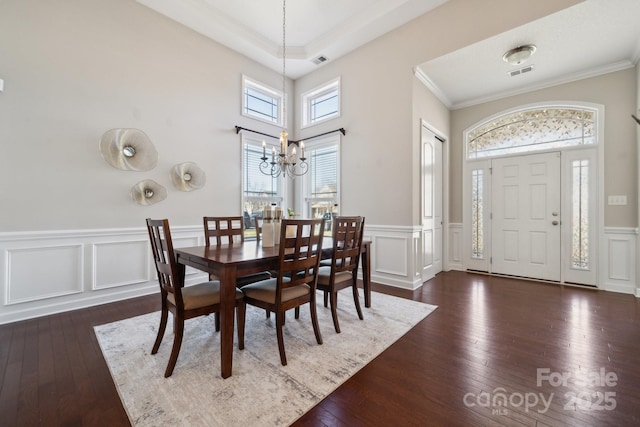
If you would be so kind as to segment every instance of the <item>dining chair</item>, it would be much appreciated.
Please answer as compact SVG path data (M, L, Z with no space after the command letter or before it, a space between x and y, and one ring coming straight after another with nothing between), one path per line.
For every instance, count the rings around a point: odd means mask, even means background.
M244 243L244 218L241 216L219 217L208 217L203 217L205 238L205 246L215 245L219 246L225 244L240 244ZM254 282L271 278L271 273L265 271L244 276L238 277L236 281L236 286L240 288L246 285ZM214 275L210 275L210 280L218 279Z
M178 274L176 258L174 252L168 219L155 220L146 219L147 227L161 292L161 317L157 336L150 354L156 354L162 341L165 331L169 312L173 314L174 324L174 333L173 344L169 360L164 376L166 378L172 375L179 353L182 341L185 321L192 318L213 313L219 314L220 308L220 281L210 281L184 287L182 275ZM244 327L246 306L244 302L242 292L236 288L237 327L239 349L244 349ZM218 324L215 330L220 330Z
M357 216L335 216L333 220L333 246L332 259L323 261L328 264L319 267L317 289L324 292L324 306L327 307L327 300L329 296L333 322L336 333L341 333L337 314L337 299L338 291L351 286L355 305L359 319L363 321L363 316L358 295L357 276L363 237L365 217Z
M322 338L318 323L316 307L316 289L317 275L321 253L322 240L324 231L324 220L290 220L284 219L282 223L281 232L279 238L279 268L276 277L251 284L242 288L246 303L275 313L277 337L279 352L282 365L288 365L284 346L283 327L285 320L285 311L292 309L297 309L304 304L309 304L312 323L317 343L322 345ZM289 227L291 237L287 237L287 227ZM300 312L296 310L296 318Z

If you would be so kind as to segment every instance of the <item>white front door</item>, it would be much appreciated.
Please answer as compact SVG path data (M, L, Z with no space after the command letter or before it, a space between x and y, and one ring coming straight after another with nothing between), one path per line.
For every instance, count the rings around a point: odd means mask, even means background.
M442 154L442 141L437 138L434 133L422 126L422 165L421 169L422 177L422 275L422 282L429 280L442 270L442 237L443 233L442 226L442 173L443 169Z
M561 219L560 152L533 155L526 155L492 160L492 253L491 271L495 273L555 281L561 281Z

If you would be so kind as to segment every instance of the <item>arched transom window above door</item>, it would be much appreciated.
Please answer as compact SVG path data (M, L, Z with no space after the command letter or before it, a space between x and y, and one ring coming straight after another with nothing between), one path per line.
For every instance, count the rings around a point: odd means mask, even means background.
M514 111L490 119L467 131L465 139L468 159L477 159L582 145L595 144L597 140L597 111L592 109L560 106L554 107L546 106Z

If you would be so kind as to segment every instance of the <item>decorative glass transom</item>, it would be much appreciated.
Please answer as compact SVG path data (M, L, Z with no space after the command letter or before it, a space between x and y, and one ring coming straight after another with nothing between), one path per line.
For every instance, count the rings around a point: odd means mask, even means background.
M582 108L554 107L542 108L538 108L514 112L493 119L467 132L467 155L469 159L484 158L517 153L527 152L596 143L596 111Z

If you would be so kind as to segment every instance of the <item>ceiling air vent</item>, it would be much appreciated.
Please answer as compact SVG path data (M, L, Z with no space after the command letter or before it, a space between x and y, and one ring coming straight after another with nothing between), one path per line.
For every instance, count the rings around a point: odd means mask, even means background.
M507 73L512 77L530 72L534 70L534 66L532 65L519 69L510 71Z
M327 59L324 55L322 55L314 59L313 60L312 62L317 65L318 65L328 60Z

